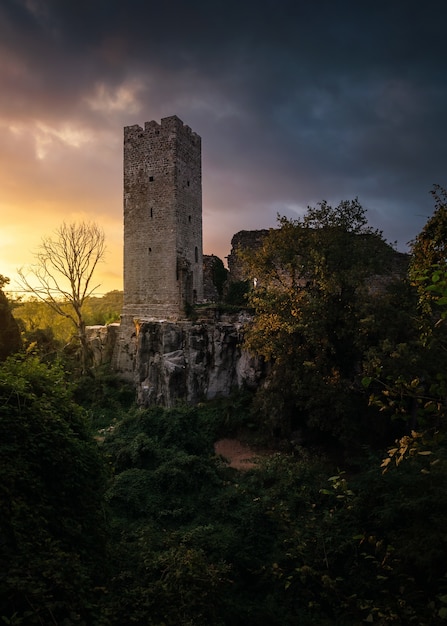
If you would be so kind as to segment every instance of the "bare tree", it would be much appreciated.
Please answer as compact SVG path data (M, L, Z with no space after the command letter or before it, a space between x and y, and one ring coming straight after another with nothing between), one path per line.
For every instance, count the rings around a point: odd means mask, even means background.
M97 265L103 258L106 250L104 231L94 223L76 223L68 224L64 223L55 232L55 236L44 238L35 256L37 263L29 268L27 275L22 267L18 272L25 291L31 292L50 307L58 314L67 318L74 324L81 347L82 371L86 373L89 363L89 351L82 309L85 299L95 291L99 285L91 287L92 278Z

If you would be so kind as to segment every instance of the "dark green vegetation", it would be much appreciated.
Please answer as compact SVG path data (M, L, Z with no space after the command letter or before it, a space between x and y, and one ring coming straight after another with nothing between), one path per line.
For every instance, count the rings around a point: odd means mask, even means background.
M246 341L269 361L268 383L254 395L243 393L194 407L137 409L128 389L104 372L69 383L73 375L43 352L6 359L0 368L0 620L7 624L45 624L99 626L152 626L323 625L356 626L363 623L429 626L447 621L447 491L446 400L447 380L447 275L442 245L446 194L437 188L435 213L414 243L409 276L379 232L369 230L362 209L355 200L333 208L323 203L300 221L281 220L259 251L247 258L248 273L256 270L258 285L246 295L256 315ZM271 451L250 471L235 471L214 455L214 441L235 435ZM438 253L427 265L423 245Z
M0 367L0 529L1 542L0 563L0 615L6 624L69 624L94 622L96 611L95 587L102 578L101 561L104 557L106 534L103 499L103 493L106 485L104 461L88 430L82 409L72 401L72 391L61 366L47 367L35 357L8 359Z
M8 355L18 351L21 347L21 339L19 327L12 313L10 304L6 296L3 292L4 286L9 283L9 279L1 275L0 276L0 327L2 331L0 334L0 361L6 358Z
M14 315L21 330L24 345L29 349L31 348L47 358L62 354L66 357L76 353L78 349L77 336L73 329L73 325L69 318L59 314L53 308L37 298L32 298L14 303ZM123 292L115 290L108 293L101 297L89 296L85 298L82 307L82 316L86 326L103 325L115 322L119 322L123 299ZM59 308L69 311L70 305L66 303L61 303Z

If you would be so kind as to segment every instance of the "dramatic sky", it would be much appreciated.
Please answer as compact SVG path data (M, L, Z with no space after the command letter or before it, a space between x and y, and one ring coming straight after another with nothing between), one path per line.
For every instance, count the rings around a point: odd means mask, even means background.
M122 286L122 127L176 115L202 136L204 251L224 258L229 253L231 236L239 230L275 227L277 214L297 217L323 199L333 204L357 197L367 210L368 220L403 251L434 210L430 190L435 182L447 186L447 2L439 0L158 0L0 0L0 273L15 280L16 269L31 262L43 236L51 235L63 221L96 221L105 231L109 255L97 274L103 292Z

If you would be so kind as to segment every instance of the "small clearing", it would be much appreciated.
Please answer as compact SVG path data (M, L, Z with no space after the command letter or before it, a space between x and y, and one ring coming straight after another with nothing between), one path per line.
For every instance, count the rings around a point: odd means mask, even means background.
M236 439L221 439L214 444L214 448L216 455L222 456L230 467L240 470L248 470L256 467L256 460L262 455Z

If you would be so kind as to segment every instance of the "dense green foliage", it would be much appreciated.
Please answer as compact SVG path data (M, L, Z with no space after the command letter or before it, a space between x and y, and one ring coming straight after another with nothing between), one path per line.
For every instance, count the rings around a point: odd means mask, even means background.
M267 384L253 395L245 393L191 407L138 409L133 404L133 392L107 371L69 383L61 364L47 365L32 355L7 359L0 367L0 621L13 625L108 626L276 626L441 625L447 621L447 494L445 487L447 476L447 274L441 236L435 246L428 228L415 240L409 280L397 272L396 281L376 277L389 274L395 254L378 233L368 228L362 207L355 200L332 208L324 202L298 222L283 219L267 238L263 248L246 260L250 271L256 271L257 285L248 295L257 315L247 341L270 363ZM241 437L261 448L255 468L236 471L214 453L214 442L223 437ZM443 224L445 203L439 189L432 223ZM422 243L438 253L430 262L417 249Z
M218 257L213 255L212 262L212 282L216 289L220 301L222 299L225 285L227 281L228 275L228 270L224 266L222 260Z
M235 282L231 282L228 286L225 299L226 303L233 306L243 307L247 307L248 304L247 297L249 290L249 285L248 281L237 281Z
M7 362L2 370L1 458L2 513L2 547L1 614L13 624L139 624L250 625L337 624L351 626L364 622L380 624L440 624L445 613L446 498L444 490L447 456L443 445L438 446L435 465L424 455L415 457L382 475L379 455L365 455L355 474L348 477L324 457L298 447L294 454L274 453L259 462L258 468L244 472L231 469L213 454L213 442L222 435L236 435L241 428L250 433L250 395L190 408L138 410L122 406L123 392L113 395L107 379L78 386L77 393L89 404L88 398L98 397L89 417L101 423L101 410L115 408L115 420L102 445L102 468L80 412L73 403L61 369L42 366L36 359ZM114 468L112 477L106 478L106 466ZM103 501L101 488L108 487Z
M3 291L3 287L9 283L9 279L0 274L0 361L2 361L8 356L16 352L18 352L21 347L21 339L19 327L12 313L10 302Z
M431 193L434 200L435 209L431 217L430 216L422 230L411 243L412 255L411 272L417 276L421 271L440 264L445 268L447 264L447 190L438 185L434 185Z
M34 346L42 356L61 354L63 350L67 350L73 339L73 326L68 318L58 314L49 306L36 298L31 298L16 304L14 311L14 316L21 328L24 341L26 346ZM82 313L86 326L97 325L103 325L119 321L122 308L123 292L115 290L100 297L90 296L85 298L82 309ZM69 305L61 303L61 308L66 307L68 311Z
M444 528L447 503L444 486L447 456L444 450L429 475L420 471L428 465L425 457L415 457L397 469L382 475L378 455L364 458L363 467L348 479L327 461L299 450L293 455L278 453L268 456L257 468L243 473L227 467L212 455L216 413L206 408L154 409L132 413L104 442L116 473L106 497L113 512L114 575L103 609L110 623L161 624L269 625L320 624L358 625L364 621L379 624L436 624L444 614L446 535ZM223 402L214 406L218 413L229 411ZM239 412L242 407L233 404L233 411Z
M300 220L279 219L279 228L270 230L259 250L245 252L246 274L257 277L257 286L249 293L249 302L255 312L254 321L247 334L247 346L271 363L270 383L258 394L257 408L264 424L270 426L270 432L288 437L294 429L323 432L350 445L366 435L359 426L369 420L366 395L362 393L359 373L366 352L383 331L381 315L391 315L383 304L388 297L389 280L380 282L380 275L390 276L394 251L383 239L381 233L368 228L364 209L354 200L333 208L324 202L313 208Z
M104 523L102 499L105 472L103 463L88 430L81 409L72 401L70 388L61 366L46 367L35 356L22 359L8 359L0 367L0 531L1 541L0 564L0 614L15 624L93 624L95 617L95 585L102 581L101 562L104 556Z

